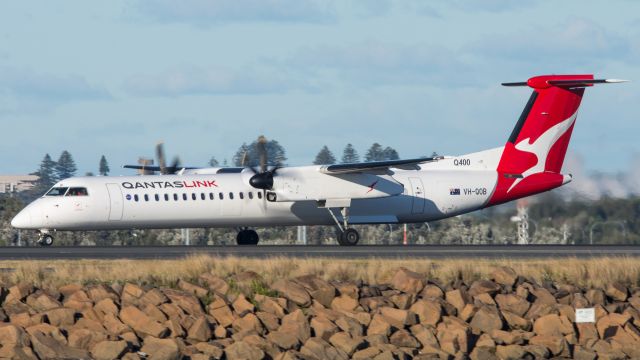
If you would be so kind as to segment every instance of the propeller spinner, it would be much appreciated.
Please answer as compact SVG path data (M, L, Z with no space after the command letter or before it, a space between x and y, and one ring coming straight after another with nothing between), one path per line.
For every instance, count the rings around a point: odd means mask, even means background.
M271 169L268 169L267 163L268 159L267 146L267 138L261 135L257 140L256 147L259 157L259 171L250 166L251 171L253 171L255 175L252 176L249 181L250 185L257 189L268 190L272 190L274 182L274 175L278 168L278 165Z

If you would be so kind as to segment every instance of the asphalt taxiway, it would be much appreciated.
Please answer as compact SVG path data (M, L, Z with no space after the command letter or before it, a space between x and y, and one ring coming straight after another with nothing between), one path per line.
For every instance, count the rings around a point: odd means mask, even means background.
M352 247L305 245L262 245L260 246L114 246L102 247L86 246L66 247L62 246L42 247L0 247L0 260L21 260L76 259L173 259L196 255L227 256L259 258L278 257L317 258L412 258L438 259L451 258L455 259L474 258L581 258L604 257L640 257L640 246L610 245L493 245L362 245Z

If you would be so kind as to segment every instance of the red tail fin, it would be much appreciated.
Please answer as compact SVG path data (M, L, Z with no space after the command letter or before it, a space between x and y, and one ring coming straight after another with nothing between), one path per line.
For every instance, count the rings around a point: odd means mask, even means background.
M506 83L505 86L528 86L534 89L532 94L506 144L498 166L498 181L496 189L488 205L493 205L555 188L568 181L568 178L560 174L561 169L582 98L586 86L591 86L595 83L606 82L606 80L594 80L593 75L551 75L530 78L526 83Z

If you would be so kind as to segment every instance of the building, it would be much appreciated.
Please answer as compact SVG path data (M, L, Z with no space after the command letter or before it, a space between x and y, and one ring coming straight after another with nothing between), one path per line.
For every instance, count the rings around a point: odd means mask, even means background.
M0 193L8 193L19 192L23 191L28 190L34 187L35 183L38 179L38 176L34 175L0 175Z

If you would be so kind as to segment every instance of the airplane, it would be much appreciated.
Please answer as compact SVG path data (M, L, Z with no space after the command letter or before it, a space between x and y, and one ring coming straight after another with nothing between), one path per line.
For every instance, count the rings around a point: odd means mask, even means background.
M585 88L598 84L626 82L618 79L596 79L590 74L580 75L547 75L533 77L524 82L503 83L504 86L527 86L534 89L504 146L459 156L438 156L376 162L287 167L268 167L262 158L260 169L248 167L226 168L181 168L177 165L143 168L147 170L161 171L161 175L77 177L61 180L42 196L28 205L12 219L12 226L19 229L33 229L39 232L39 244L46 246L52 245L54 231L105 230L128 229L229 227L238 229L237 245L257 245L260 239L253 227L311 225L336 225L338 245L353 246L359 242L360 236L351 224L420 223L442 219L489 207L553 189L571 182L572 175L560 173ZM264 147L263 137L257 146ZM138 165L126 168L142 169Z

